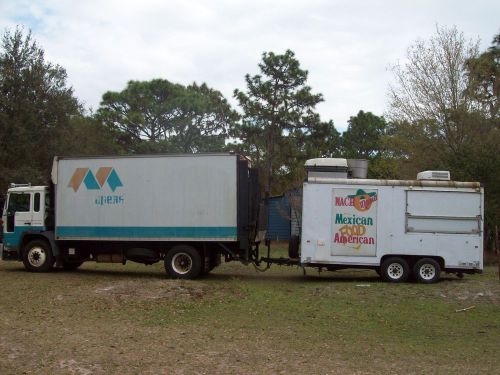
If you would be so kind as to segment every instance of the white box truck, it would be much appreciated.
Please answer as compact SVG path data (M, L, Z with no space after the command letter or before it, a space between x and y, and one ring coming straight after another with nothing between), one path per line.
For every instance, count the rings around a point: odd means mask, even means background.
M302 221L300 244L300 265L335 270L345 268L367 268L376 270L386 281L401 282L412 276L420 282L431 283L439 279L441 271L460 274L481 272L483 265L483 202L484 192L479 182L463 182L451 181L449 171L428 171L419 173L416 180L380 180L356 178L348 178L348 165L346 159L313 159L306 162L308 177L303 186ZM298 253L291 243L293 252Z
M3 214L4 236L3 260L21 260L29 271L48 271L56 264L68 269L76 268L86 261L109 262L120 262L124 264L128 260L149 264L163 260L168 274L176 278L194 278L220 264L221 254L228 260L238 260L244 263L254 262L258 256L257 224L260 199L257 173L246 157L234 154L202 154L198 155L173 155L55 158L51 178L52 186L13 186L8 190Z

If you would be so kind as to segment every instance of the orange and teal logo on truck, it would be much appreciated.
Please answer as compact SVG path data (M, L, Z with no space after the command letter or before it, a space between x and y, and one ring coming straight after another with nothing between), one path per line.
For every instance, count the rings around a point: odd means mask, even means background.
M118 187L123 187L123 184L115 169L112 167L100 167L94 175L93 171L89 168L76 168L67 186L77 192L83 184L87 190L94 191L102 191L106 183L114 194ZM123 195L117 195L113 194L111 195L106 194L104 195L97 195L92 198L95 204L99 206L120 205L124 203L125 199Z
M107 183L113 193L119 187L124 186L116 171L113 167L100 167L95 174L95 176L90 168L76 168L69 182L68 187L71 187L76 193L83 183L88 190L99 190Z

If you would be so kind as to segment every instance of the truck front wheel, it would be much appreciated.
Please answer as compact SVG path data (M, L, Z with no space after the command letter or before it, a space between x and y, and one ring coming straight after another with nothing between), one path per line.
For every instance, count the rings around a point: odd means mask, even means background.
M193 247L188 245L177 245L168 251L165 257L165 267L166 271L171 278L180 279L194 279L200 275L202 268L202 261L200 253Z
M46 241L42 240L33 240L26 244L23 250L23 263L26 269L31 272L47 272L51 270L53 266L55 260L50 247Z
M403 258L397 257L392 257L387 259L382 263L381 268L381 275L384 280L389 282L393 282L397 283L406 281L408 278L410 273L410 269L408 264Z

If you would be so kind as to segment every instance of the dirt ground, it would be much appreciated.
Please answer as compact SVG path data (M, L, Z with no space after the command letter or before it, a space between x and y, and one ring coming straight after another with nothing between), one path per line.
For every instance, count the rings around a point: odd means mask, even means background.
M250 267L234 264L224 265L205 278L194 281L167 280L161 266L85 264L79 271L36 274L25 272L20 263L0 262L0 374L363 374L397 374L500 373L500 289L495 269L490 267L484 275L466 276L463 281L451 275L436 285L403 284L395 285L381 283L372 271L344 271L319 276L314 273L304 276L301 270L279 267L266 274L257 273Z

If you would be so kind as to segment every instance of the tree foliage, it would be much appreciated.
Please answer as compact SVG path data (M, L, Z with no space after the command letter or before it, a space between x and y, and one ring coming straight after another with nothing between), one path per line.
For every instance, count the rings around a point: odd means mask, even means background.
M391 128L387 123L384 117L375 115L373 113L360 110L356 116L351 116L348 122L347 130L343 132L341 140L342 146L342 156L347 158L362 159L369 159L368 177L385 179L398 177L397 164L393 158L389 148L384 141Z
M492 119L500 120L500 33L494 37L492 46L476 58L472 58L466 61L467 76L469 83L467 90L467 95L474 99L478 110L486 116Z
M407 62L403 65L398 64L392 67L396 84L391 85L389 90L390 106L389 114L391 119L413 123L420 123L429 137L440 141L448 148L452 150L457 150L467 141L465 137L466 125L462 117L463 113L468 113L474 110L474 100L467 93L469 82L465 69L465 65L468 60L478 56L478 42L466 40L463 34L454 27L450 28L438 27L435 35L428 40L418 40L408 48Z
M315 111L315 106L323 100L322 94L313 94L307 83L308 72L300 68L300 64L292 51L288 50L282 55L271 52L265 52L259 65L260 73L254 76L246 75L246 91L235 90L234 95L243 110L243 120L233 134L243 142L238 148L248 153L260 168L265 181L264 190L268 196L273 192L280 192L291 185L301 175L303 168L303 161L309 157L329 155L337 150L339 135L331 122L321 122L319 116Z
M118 135L115 131L103 125L102 123L92 116L77 115L70 118L69 125L61 135L61 144L58 151L58 155L70 156L74 155L78 156L93 155L113 155L122 154L126 151L115 141Z
M9 182L30 181L34 183L44 182L48 174L52 157L57 153L64 141L62 135L68 130L71 118L80 114L81 108L71 89L67 84L67 73L61 66L45 61L44 52L32 38L31 32L25 33L18 27L14 32L6 31L3 36L0 53L0 156L3 167L0 176L0 183L3 187Z
M361 158L370 159L380 154L381 148L381 139L385 132L387 124L384 118L375 115L370 112L365 112L360 110L356 116L351 116L349 120L347 130L342 135L343 155L347 158Z
M118 131L118 140L126 149L132 152L196 152L221 151L225 145L225 139L237 116L220 92L210 88L205 84L200 85L194 84L186 87L179 84L175 84L163 79L155 79L150 81L130 81L125 89L120 92L108 92L104 94L98 113L98 118L109 128Z
M392 156L398 160L400 174L404 177L414 178L417 171L427 169L443 169L450 170L454 179L480 181L484 184L486 193L486 211L487 223L491 226L496 224L500 218L500 203L497 198L500 194L500 155L497 151L500 143L500 123L498 115L498 74L499 70L498 47L498 35L494 41L494 45L486 52L479 54L477 42L465 39L462 33L455 28L438 28L436 34L428 40L419 40L409 48L406 64L394 66L395 83L389 90L390 102L391 131L384 141L389 148Z

